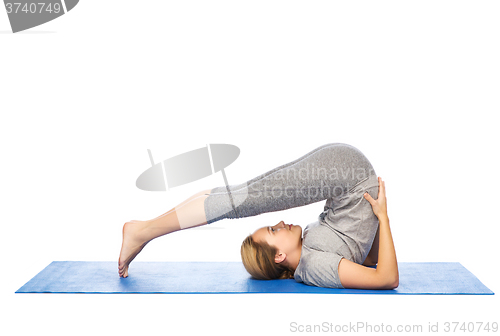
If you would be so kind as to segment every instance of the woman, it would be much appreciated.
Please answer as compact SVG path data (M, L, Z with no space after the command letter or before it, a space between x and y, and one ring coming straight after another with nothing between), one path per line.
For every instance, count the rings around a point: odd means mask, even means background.
M322 146L295 160L270 171L243 184L216 188L198 193L163 215L152 220L126 222L123 228L123 241L119 259L119 275L127 278L129 264L148 242L157 237L179 230L211 223L226 218L242 218L269 212L284 210L326 200L324 210L316 221L307 226L302 236L302 229L299 225L286 224L282 221L274 226L267 226L259 229L245 239L241 248L242 261L247 271L256 279L282 279L291 278L309 285L337 288L392 289L397 287L399 281L397 261L387 213L385 190L385 183L377 177L371 163L358 149L346 144L335 143ZM378 263L377 268L368 267Z

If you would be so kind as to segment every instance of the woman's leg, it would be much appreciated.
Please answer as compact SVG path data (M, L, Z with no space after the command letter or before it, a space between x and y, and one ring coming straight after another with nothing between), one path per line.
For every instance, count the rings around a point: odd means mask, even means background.
M207 224L207 216L211 223L222 218L239 218L235 211L234 199L239 206L239 200L243 190L244 197L256 198L256 192L260 192L259 188L264 191L271 182L271 177L280 172L289 171L294 165L305 162L314 154L332 145L324 145L289 163L276 168L251 180L244 184L229 187L229 193L226 186L200 192L159 217L148 221L131 221L124 224L123 229L123 238L118 267L120 277L128 277L128 266L132 261L150 241L163 235L187 228ZM273 202L273 200L266 200L266 195L260 195L260 200L251 202L253 209L252 216L269 211L264 207L265 203ZM248 210L243 212L242 217L248 216ZM248 186L253 187L249 195ZM275 196L274 202L281 202ZM290 177L288 184L293 182Z
M123 229L123 238L121 250L119 258L119 275L122 277L128 277L128 267L130 263L141 251L147 243L156 238L185 228L207 224L204 207L204 202L211 190L205 190L191 197L166 213L154 219L146 221L131 221L124 224Z
M309 204L328 199L332 201L345 195L360 181L374 174L373 167L365 156L358 150L350 145L335 143L321 146L298 159L274 169L243 184L224 187L214 188L205 202L205 210L208 224L226 218L240 218L258 215L264 213L284 210Z
M128 265L149 241L160 236L183 229L214 222L226 218L240 218L258 215L264 213L283 210L306 205L334 197L338 197L347 192L358 180L362 178L373 169L363 154L353 147L345 144L329 144L320 147L291 162L276 168L243 184L217 188L204 191L195 195L168 212L152 220L143 222L138 221L126 223L123 228L123 241L119 261L119 270L120 276L126 277L128 273Z

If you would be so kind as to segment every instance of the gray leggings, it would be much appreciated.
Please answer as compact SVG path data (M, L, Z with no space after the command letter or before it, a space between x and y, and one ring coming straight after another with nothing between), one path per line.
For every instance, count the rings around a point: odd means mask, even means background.
M302 206L321 201L328 200L327 204L335 203L335 200L339 200L359 183L376 174L371 164L365 156L356 148L346 144L334 143L321 146L294 161L278 167L242 184L214 188L205 200L204 205L206 217L209 224L225 218L243 218L270 212L279 211Z

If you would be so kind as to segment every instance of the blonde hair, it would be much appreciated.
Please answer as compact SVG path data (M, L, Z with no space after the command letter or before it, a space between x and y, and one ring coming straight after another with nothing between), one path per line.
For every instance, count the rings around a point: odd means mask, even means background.
M275 263L275 257L278 251L276 247L270 245L266 242L257 242L253 240L252 235L250 235L245 238L241 246L241 254L243 265L249 274L256 279L261 280L284 279L292 279L294 276L294 271L281 263Z

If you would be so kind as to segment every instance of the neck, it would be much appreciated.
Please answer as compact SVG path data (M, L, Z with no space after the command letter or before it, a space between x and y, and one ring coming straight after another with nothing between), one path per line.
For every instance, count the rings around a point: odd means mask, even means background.
M300 260L302 248L302 238L299 246L291 253L287 255L287 266L294 270L295 271L298 266Z

